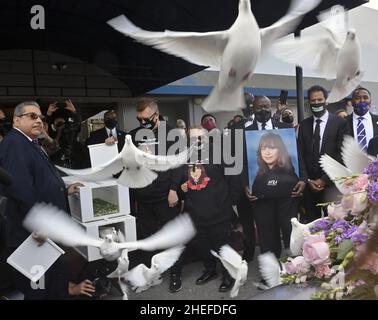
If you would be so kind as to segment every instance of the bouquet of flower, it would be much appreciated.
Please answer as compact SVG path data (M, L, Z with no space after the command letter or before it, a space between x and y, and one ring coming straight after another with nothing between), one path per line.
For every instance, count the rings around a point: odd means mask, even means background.
M331 176L343 194L341 201L326 204L328 213L328 217L318 220L303 228L302 249L302 254L295 257L287 258L283 266L280 283L289 284L309 281L318 282L321 290L312 295L312 299L378 299L378 158L373 161L369 160L370 164L364 169L362 174L357 174L336 178L326 170L327 174ZM344 167L347 173L352 171Z

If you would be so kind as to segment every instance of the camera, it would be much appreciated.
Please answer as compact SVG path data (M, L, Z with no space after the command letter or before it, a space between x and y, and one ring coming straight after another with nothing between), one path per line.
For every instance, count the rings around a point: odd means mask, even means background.
M66 105L63 101L63 103L60 103L60 102L56 104L56 107L59 109L65 109Z

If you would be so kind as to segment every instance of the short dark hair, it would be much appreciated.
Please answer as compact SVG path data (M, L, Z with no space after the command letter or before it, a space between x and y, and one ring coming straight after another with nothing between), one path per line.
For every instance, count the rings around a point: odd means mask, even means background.
M363 87L359 87L355 89L352 93L352 98L354 98L357 92L363 90L367 91L369 95L370 99L371 97L371 92L367 89Z
M214 115L207 113L208 114L204 114L202 117L200 122L202 123L203 119L207 117L211 117L214 118L215 122L216 120L216 119Z
M109 110L105 112L104 115L104 119L111 113L117 114L116 113L114 110Z
M308 95L308 100L310 99L310 95L314 92L319 92L319 91L323 92L324 98L327 99L328 97L328 91L323 87L319 85L315 85L311 87L308 90L307 97Z

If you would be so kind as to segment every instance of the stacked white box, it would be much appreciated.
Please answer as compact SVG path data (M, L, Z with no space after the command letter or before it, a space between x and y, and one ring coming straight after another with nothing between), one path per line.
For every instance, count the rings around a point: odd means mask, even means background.
M116 180L108 180L110 181L95 182L82 182L84 187L78 187L79 193L68 196L71 215L80 222L88 222L130 214L129 188L117 183ZM114 213L110 213L105 215L96 215L94 208L94 199L100 199L110 203L117 207L117 209Z
M136 241L136 228L135 217L130 215L130 211L129 188L119 184L115 179L104 181L91 182L81 181L79 177L69 176L62 178L67 185L77 182L81 182L84 186L78 188L78 193L68 197L70 209L73 220L82 226L87 234L92 237L99 238L101 229L114 227L116 231L120 231L125 235L126 241ZM93 200L97 198L117 206L117 212L103 215L95 216ZM83 246L74 248L89 262L104 258L100 254L99 249L91 246Z
M78 222L85 230L87 235L96 238L100 238L100 232L102 228L109 228L114 227L116 231L120 230L123 234L127 242L132 241L136 241L136 229L135 218L129 214L128 215L95 221L86 223L82 223ZM84 246L82 247L75 247L76 251L78 252L89 262L104 258L100 254L99 248L88 246Z

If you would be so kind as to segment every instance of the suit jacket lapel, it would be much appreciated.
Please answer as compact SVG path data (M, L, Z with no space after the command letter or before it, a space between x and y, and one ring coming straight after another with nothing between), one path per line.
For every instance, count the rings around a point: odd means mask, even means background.
M305 131L305 138L307 135L308 139L308 142L310 146L311 153L312 155L313 147L313 127L314 117L311 117L310 121L307 122L308 125L304 125L303 128ZM305 139L304 139L305 141L307 140Z
M352 137L354 137L354 133L353 120L353 112L350 116L350 118L348 120L348 125L350 129L350 133Z
M324 147L327 141L327 136L329 132L331 125L333 115L331 114L330 113L325 127L325 128L322 139L322 142L320 152L322 155L324 148Z
M378 134L378 117L372 114L371 114L373 129L373 137L377 136Z

